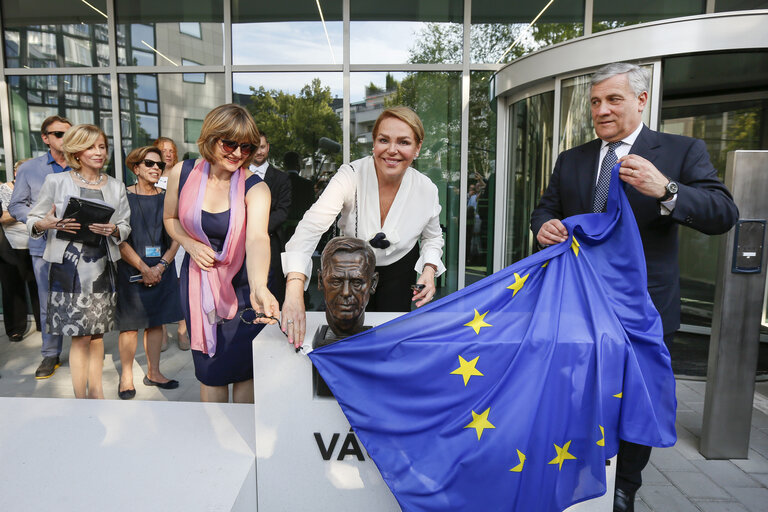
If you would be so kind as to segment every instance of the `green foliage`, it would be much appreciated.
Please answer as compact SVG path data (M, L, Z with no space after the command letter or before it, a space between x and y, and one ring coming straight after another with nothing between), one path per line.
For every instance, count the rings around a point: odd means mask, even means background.
M251 102L247 107L253 116L257 126L267 134L270 141L270 158L278 167L287 151L296 151L303 159L314 155L318 147L318 142L321 137L326 137L339 142L342 132L339 118L331 107L332 99L330 87L324 86L318 77L303 87L297 96L280 90L267 90L263 86L258 88L251 87ZM335 159L340 159L340 155L336 155Z

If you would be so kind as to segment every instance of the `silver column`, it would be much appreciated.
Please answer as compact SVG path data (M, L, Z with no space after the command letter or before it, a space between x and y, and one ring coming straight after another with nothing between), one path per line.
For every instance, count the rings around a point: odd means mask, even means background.
M716 286L713 321L709 354L707 381L700 452L709 459L748 458L748 452L759 340L759 334L766 278L765 221L768 217L768 151L736 151L728 154L725 182L732 193L740 212L739 224L723 237L719 254L720 265Z

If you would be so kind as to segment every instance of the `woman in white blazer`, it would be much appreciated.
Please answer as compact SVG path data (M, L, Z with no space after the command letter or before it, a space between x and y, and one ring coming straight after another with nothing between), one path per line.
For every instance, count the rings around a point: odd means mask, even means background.
M46 247L42 258L50 262L49 283L49 297L39 299L48 301L47 329L49 333L71 336L70 365L75 398L102 398L103 334L113 329L116 303L116 279L115 262L121 258L118 245L130 235L130 211L123 183L100 172L108 157L107 139L103 131L95 125L77 125L66 132L63 141L63 150L71 171L48 175L41 189L36 203L28 215L27 228L33 239L46 235ZM107 223L90 223L86 229L100 236L97 246L83 243L77 235L80 225L75 218L62 219L70 196L110 205L115 210ZM59 230L76 236L72 240L56 237Z

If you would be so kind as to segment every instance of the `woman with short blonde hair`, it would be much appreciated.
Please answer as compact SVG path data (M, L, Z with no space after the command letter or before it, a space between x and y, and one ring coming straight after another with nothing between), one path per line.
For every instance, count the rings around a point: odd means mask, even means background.
M69 361L75 398L103 398L102 369L104 352L103 335L113 329L116 303L115 264L120 258L119 244L129 236L131 229L129 222L130 211L123 183L101 172L108 159L107 137L99 127L92 125L77 125L67 131L63 139L63 152L72 171L49 174L42 185L37 201L28 215L27 227L31 237L38 238L47 232L46 247L42 258L50 263L48 297L39 299L48 301L46 329L50 334L72 336ZM70 197L109 206L115 209L106 223L89 223L86 229L97 236L95 241L83 235L78 218L60 218L65 212Z

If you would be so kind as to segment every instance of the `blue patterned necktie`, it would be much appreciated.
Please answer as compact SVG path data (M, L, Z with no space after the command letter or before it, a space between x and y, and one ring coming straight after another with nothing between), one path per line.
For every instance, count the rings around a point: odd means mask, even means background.
M608 143L608 150L601 164L599 177L595 189L595 193L592 208L593 213L605 212L607 200L609 192L611 176L611 170L618 160L615 149L622 145L622 141Z

